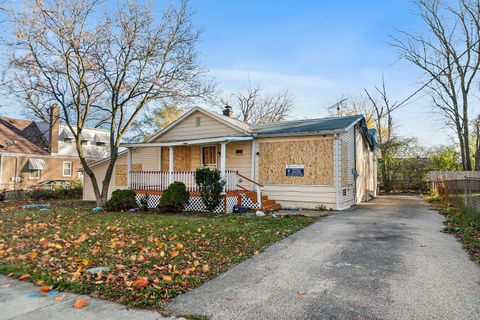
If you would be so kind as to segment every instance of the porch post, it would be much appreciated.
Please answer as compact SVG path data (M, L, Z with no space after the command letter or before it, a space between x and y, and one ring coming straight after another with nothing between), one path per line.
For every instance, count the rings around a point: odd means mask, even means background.
M132 151L130 147L128 147L127 150L127 185L128 189L131 189L131 180L132 162Z
M251 154L252 152L251 159L251 175L250 179L253 181L255 181L255 173L256 147L256 141L254 138L252 141L252 147ZM250 185L250 190L253 191L254 189L254 185L252 181Z
M171 184L173 183L173 179L174 163L174 150L173 146L169 146L169 184Z
M221 143L221 152L220 167L220 171L222 179L226 179L226 142L222 142L224 143ZM225 192L225 185L223 188L223 192Z

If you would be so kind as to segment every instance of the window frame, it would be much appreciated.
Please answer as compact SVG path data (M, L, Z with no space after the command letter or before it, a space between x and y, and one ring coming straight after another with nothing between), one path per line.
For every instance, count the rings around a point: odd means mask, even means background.
M73 162L71 161L63 161L62 170L62 177L72 177L73 173ZM65 174L65 164L70 164L70 169L69 167L70 174Z
M29 180L40 180L41 178L41 170L39 169L31 169L33 170L29 170ZM33 176L32 173L34 172L38 172L38 176Z

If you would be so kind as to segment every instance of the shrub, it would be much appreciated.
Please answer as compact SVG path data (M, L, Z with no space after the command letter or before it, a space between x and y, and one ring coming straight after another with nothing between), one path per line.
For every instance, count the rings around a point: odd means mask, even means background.
M225 185L225 181L221 179L220 172L217 170L212 170L209 168L200 168L196 170L195 175L196 184L199 186L200 191L202 200L208 212L213 213L221 201L221 194Z
M105 208L109 211L113 211L128 210L137 207L136 196L135 192L127 189L117 190L113 192L111 198L107 202Z
M54 190L33 190L28 192L28 196L33 200L49 200L64 199L62 200L69 199L81 199L83 192L83 188L79 187L75 188L62 188Z
M189 201L189 193L187 192L185 184L181 182L175 182L168 186L168 187L163 193L160 199L159 205L158 207L161 212L173 212L177 213L182 211L184 207Z

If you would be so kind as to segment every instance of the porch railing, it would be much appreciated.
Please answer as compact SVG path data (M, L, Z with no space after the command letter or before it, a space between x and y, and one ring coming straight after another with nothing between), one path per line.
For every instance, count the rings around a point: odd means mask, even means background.
M199 192L198 186L196 185L195 178L195 171L171 172L173 173L157 171L130 171L130 188L133 190L140 190L163 191L170 185L170 181L175 182L177 181L185 184L188 192ZM226 179L225 191L237 191L237 170L227 170L225 173L225 181Z

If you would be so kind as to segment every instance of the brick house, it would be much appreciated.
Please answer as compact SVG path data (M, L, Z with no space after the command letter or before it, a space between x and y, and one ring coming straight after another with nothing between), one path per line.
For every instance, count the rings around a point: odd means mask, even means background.
M60 123L58 115L58 107L52 106L51 111L50 122L36 122L31 120L0 117L0 190L17 190L26 189L30 186L48 180L83 180L83 174L78 170L82 168L76 149L73 133L65 124ZM83 129L82 134L82 142L87 159L90 162L101 160L109 155L109 132L98 129Z

